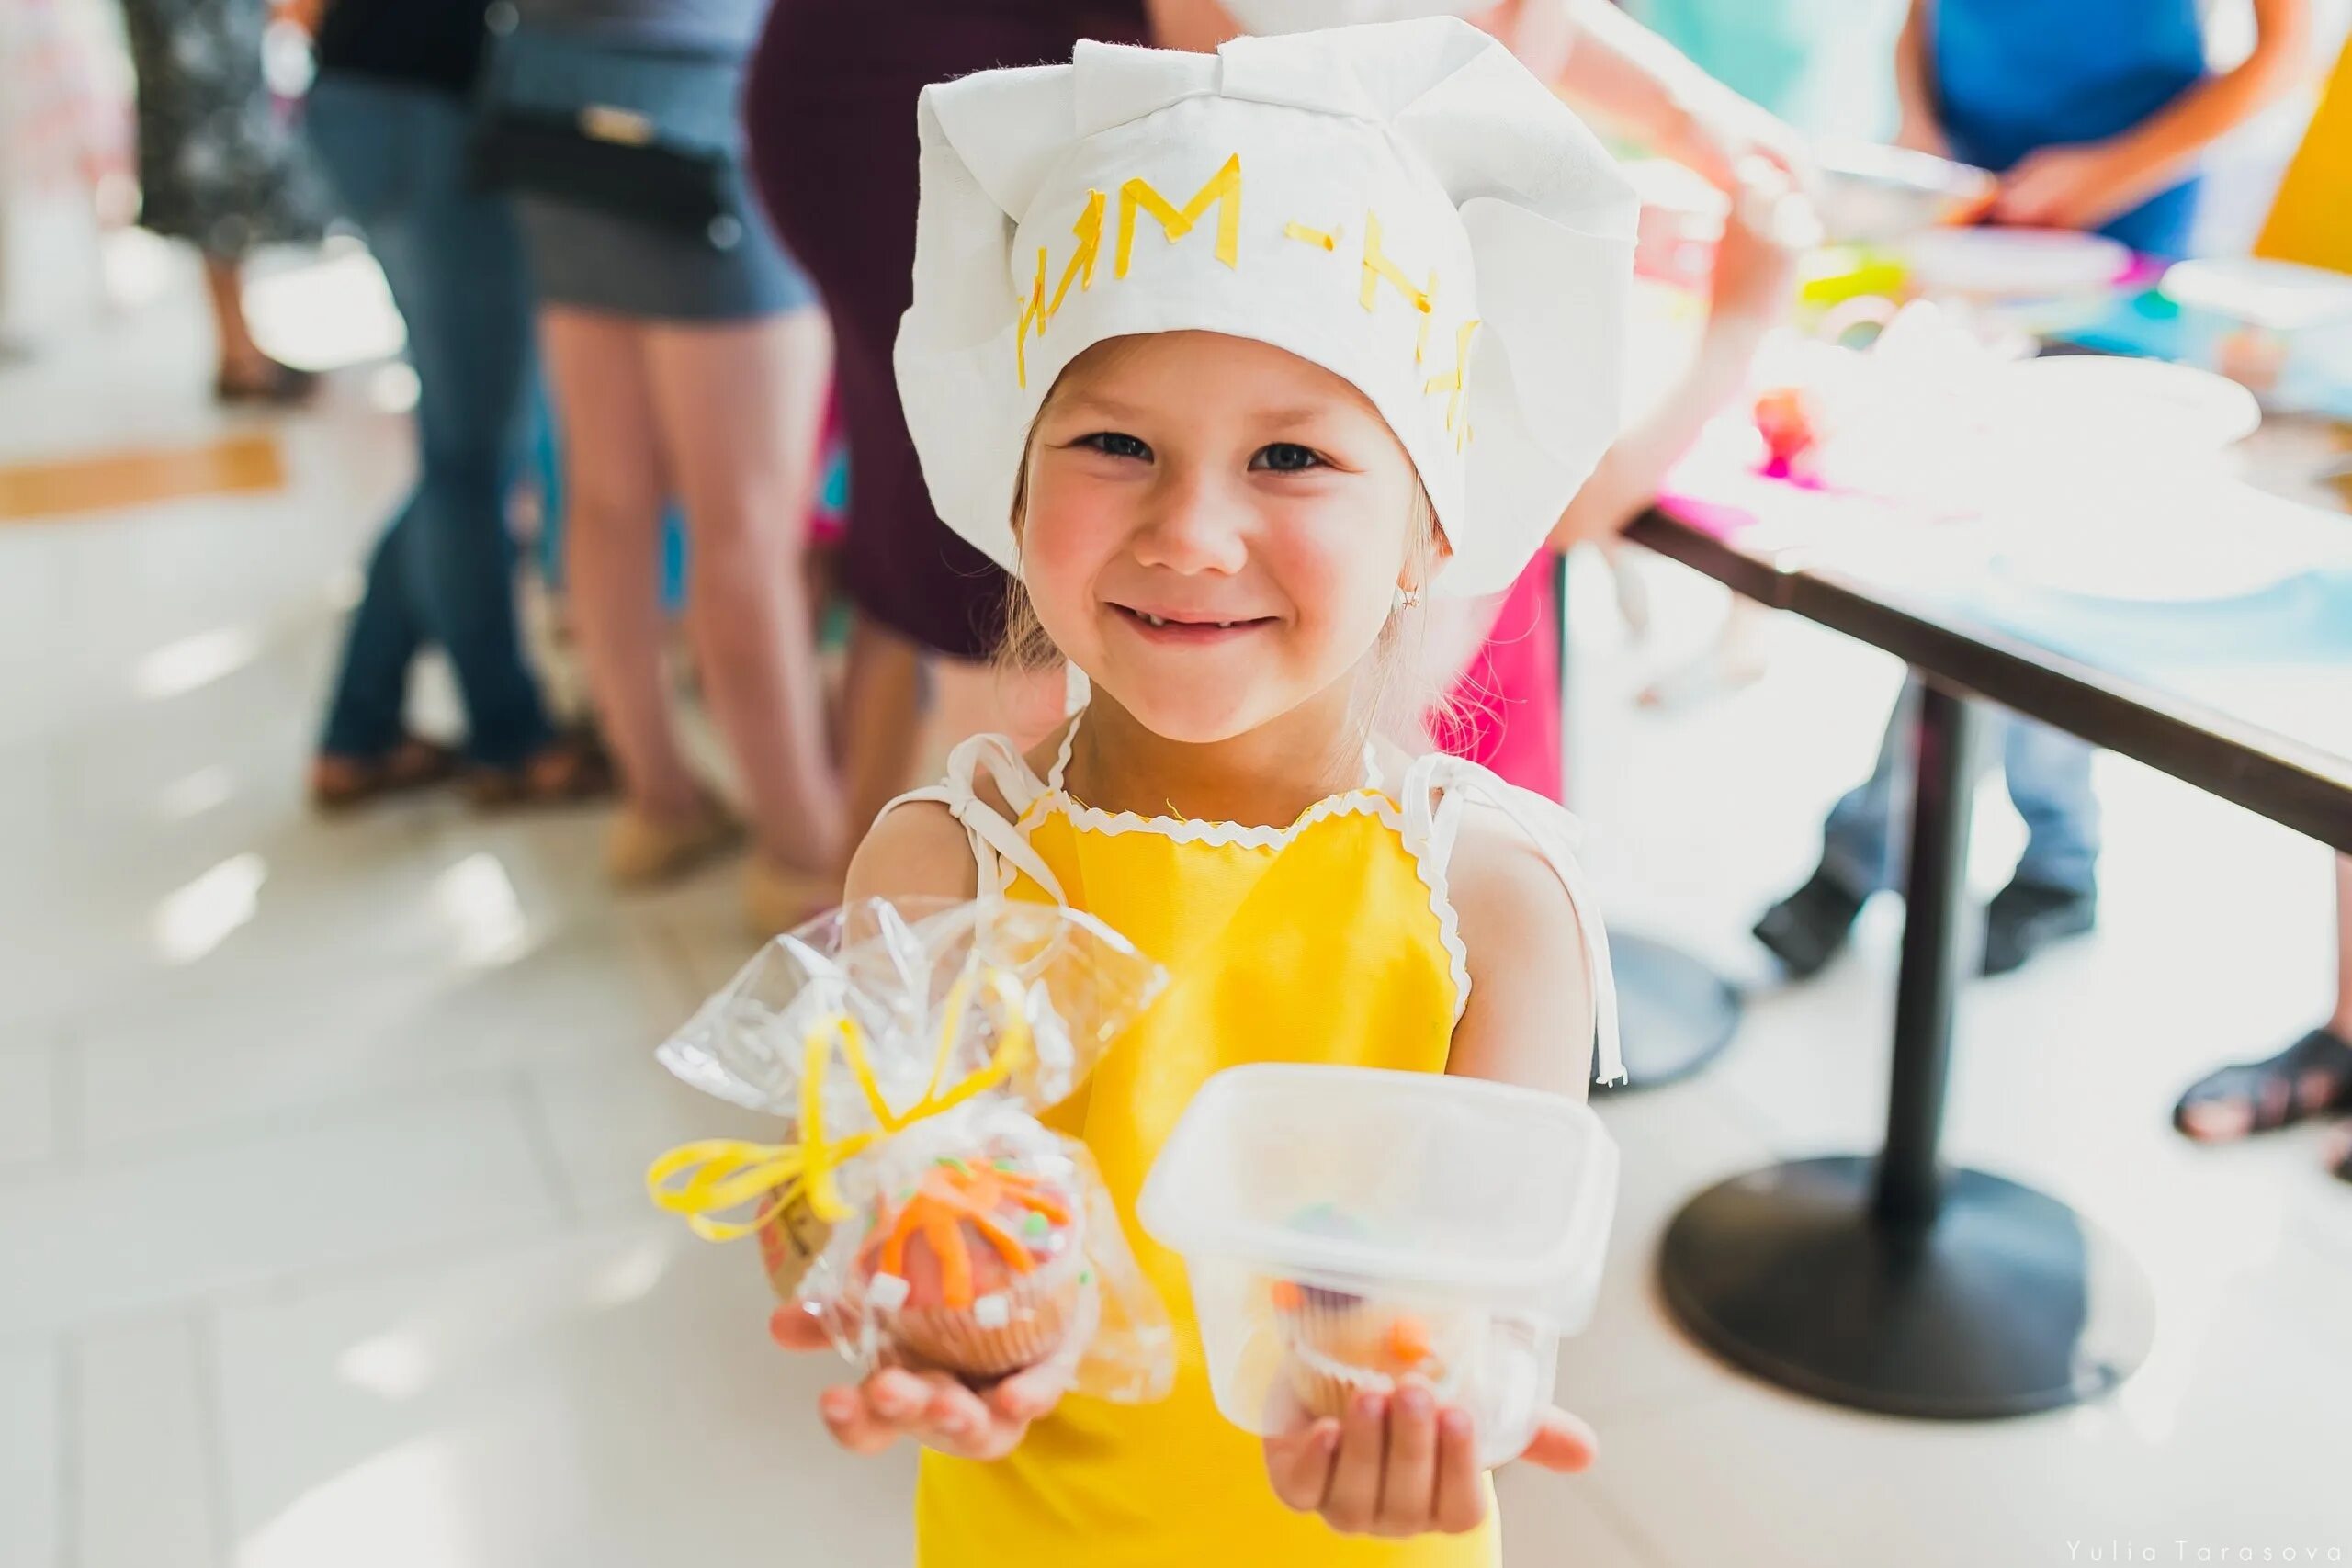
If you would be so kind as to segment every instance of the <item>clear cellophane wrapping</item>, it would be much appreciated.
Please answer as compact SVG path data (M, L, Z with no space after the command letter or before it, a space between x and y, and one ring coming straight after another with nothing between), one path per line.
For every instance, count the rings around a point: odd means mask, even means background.
M978 1384L1048 1361L1067 1370L1075 1392L1134 1403L1164 1395L1174 1371L1168 1314L1138 1267L1087 1150L1037 1119L1069 1095L1165 983L1165 972L1098 920L1057 906L991 900L865 900L772 940L657 1053L681 1080L721 1099L780 1119L775 1145L691 1144L664 1156L649 1178L655 1199L716 1239L755 1232L778 1293L808 1304L861 1373L887 1364L948 1371Z

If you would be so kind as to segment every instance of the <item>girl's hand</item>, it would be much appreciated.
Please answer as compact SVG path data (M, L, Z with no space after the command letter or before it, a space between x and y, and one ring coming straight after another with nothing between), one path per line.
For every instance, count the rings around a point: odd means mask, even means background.
M1298 1431L1264 1440L1269 1475L1278 1498L1296 1511L1317 1513L1336 1532L1387 1537L1469 1532L1484 1522L1487 1503L1476 1457L1476 1435L1467 1412L1439 1405L1428 1385L1408 1379L1392 1399L1367 1393L1355 1397L1343 1419L1320 1418ZM1556 1407L1545 1415L1521 1459L1561 1472L1580 1471L1590 1465L1598 1444L1589 1426Z
M1662 138L1658 150L1695 171L1736 200L1747 178L1747 164L1758 159L1773 167L1794 187L1802 191L1815 185L1817 177L1809 149L1803 135L1762 107L1711 81L1673 131Z
M955 1457L985 1461L1002 1458L1019 1445L1031 1422L1048 1413L1069 1387L1086 1336L1073 1333L1054 1359L1005 1378L984 1391L976 1391L947 1373L891 1367L879 1368L859 1384L831 1387L819 1399L820 1411L836 1444L855 1454L879 1454L903 1437ZM771 1317L771 1335L779 1346L793 1352L831 1351L832 1344L820 1318L797 1303L779 1307Z
M1787 317L1796 303L1802 261L1806 252L1822 242L1822 228L1809 203L1773 167L1758 164L1743 171L1743 181L1727 214L1712 276L1710 325L1716 328L1743 323L1765 328Z

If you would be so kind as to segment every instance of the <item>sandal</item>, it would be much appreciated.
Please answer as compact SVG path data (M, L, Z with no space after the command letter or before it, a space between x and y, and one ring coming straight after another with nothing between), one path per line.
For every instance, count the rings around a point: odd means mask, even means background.
M331 813L345 811L373 800L434 787L452 776L459 767L457 755L447 748L415 737L407 737L385 752L368 758L323 751L313 759L308 788L312 804L319 810Z
M593 734L580 732L560 737L510 768L472 767L462 784L464 795L480 810L499 810L527 806L571 804L610 795L616 782L611 760Z
M2263 1062L2225 1066L2196 1083L2182 1097L2173 1114L2177 1130L2198 1141L2218 1142L2250 1134L2271 1131L2333 1111L2352 1109L2352 1043L2322 1028L2313 1030L2278 1055ZM2244 1106L2245 1126L2234 1131L2196 1126L2200 1112L2216 1111Z
M706 799L687 817L673 820L650 817L632 806L624 806L608 828L605 850L606 871L613 883L623 887L644 887L674 880L702 863L729 849L741 837L742 829L717 802Z

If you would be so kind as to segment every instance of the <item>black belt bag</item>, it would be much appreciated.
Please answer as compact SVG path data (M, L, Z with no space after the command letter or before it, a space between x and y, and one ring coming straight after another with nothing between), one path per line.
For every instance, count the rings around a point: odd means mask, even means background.
M525 25L497 41L482 80L471 154L474 177L484 187L553 198L702 238L715 249L730 250L742 240L740 99L745 67L741 52L639 41L555 27Z

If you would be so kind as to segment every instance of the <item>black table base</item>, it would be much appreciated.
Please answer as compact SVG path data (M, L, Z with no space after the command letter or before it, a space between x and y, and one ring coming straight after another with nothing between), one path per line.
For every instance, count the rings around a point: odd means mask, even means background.
M1597 1092L1621 1092L1651 1089L1689 1077L1713 1061L1732 1043L1742 1019L1742 1000L1736 987L1695 956L1664 942L1639 934L1611 932L1610 945L1620 1010L1621 1041L1627 1074L1623 1081L1595 1088Z
M2010 1416L2076 1403L2116 1386L2146 1356L2154 1314L2145 1280L2131 1258L2057 1200L1978 1170L1948 1171L1938 1163L1956 980L1961 965L1973 716L1964 698L1930 682L1918 721L1913 834L1886 1140L1883 1154L1794 1161L1740 1177L1703 1193L1677 1214L1660 1255L1660 1283L1669 1309L1690 1335L1737 1366L1800 1393L1873 1411L1921 1417L1962 1418Z
M1935 1220L1921 1226L1889 1225L1872 1213L1877 1170L1868 1156L1807 1159L1736 1178L1709 1190L1684 1209L1667 1232L1660 1275L1670 1309L1697 1339L1734 1364L1789 1390L1841 1404L1908 1416L1967 1419L2015 1416L2071 1404L2111 1390L2145 1358L2153 1330L2153 1304L2134 1266L2117 1245L2054 1199L1998 1177L1968 1168L1948 1174Z

